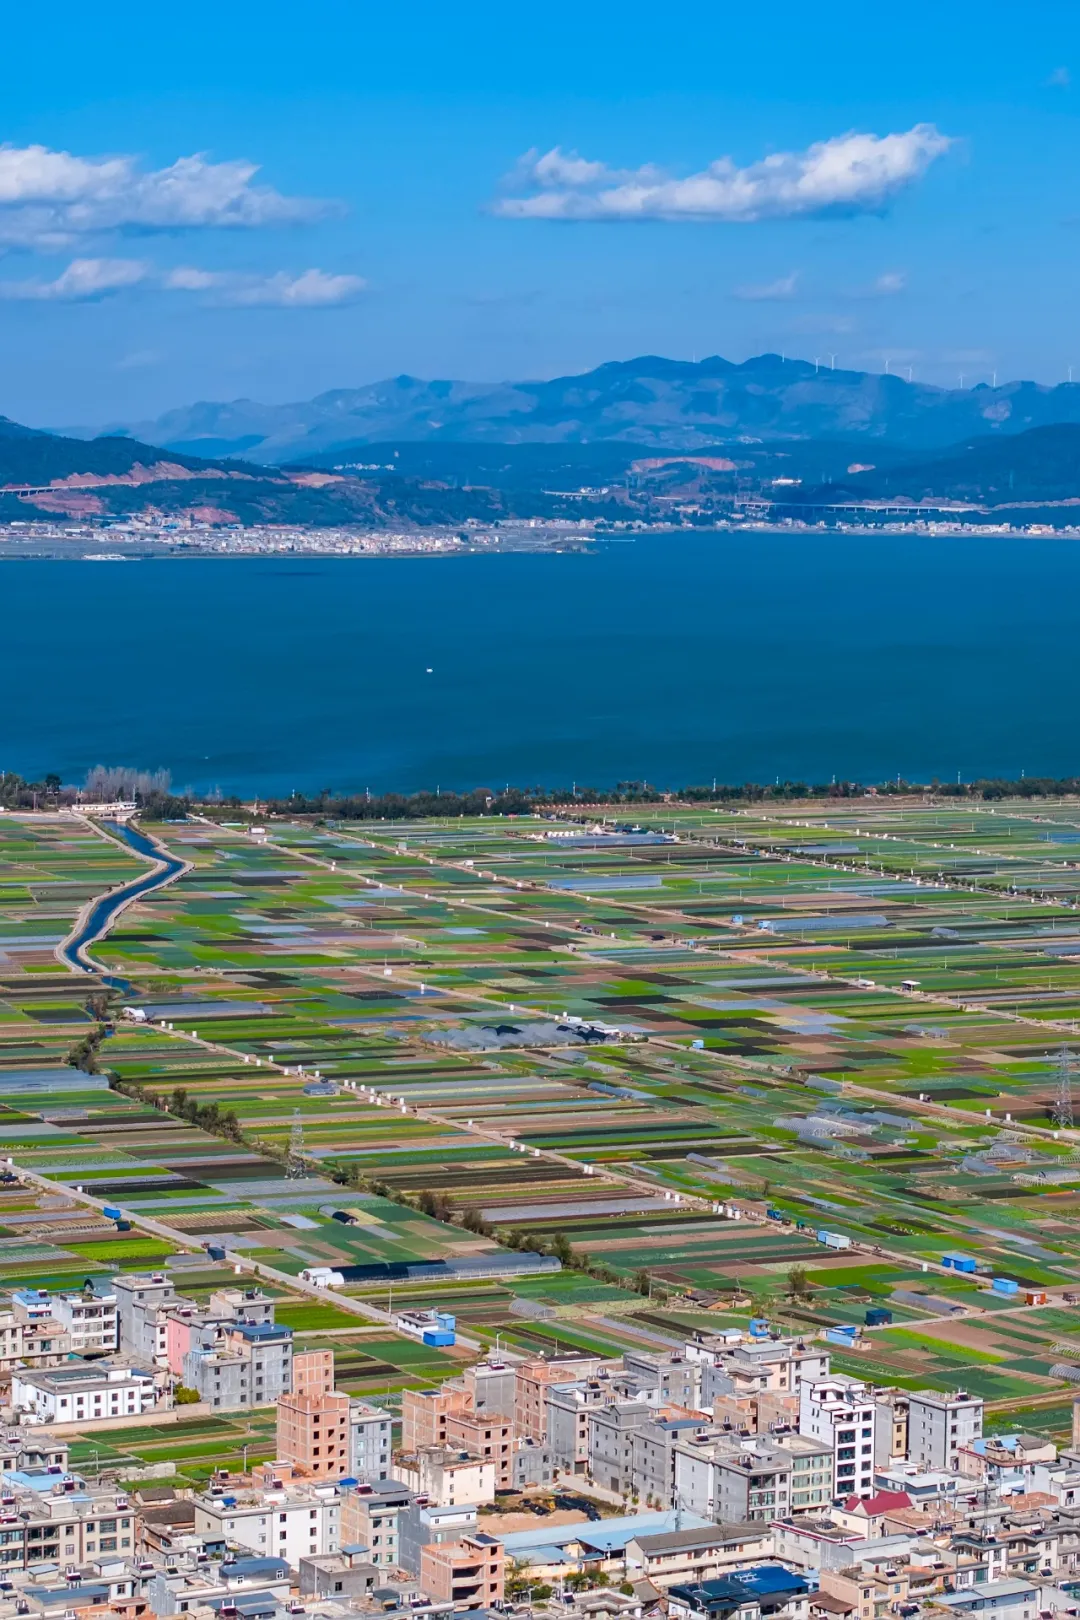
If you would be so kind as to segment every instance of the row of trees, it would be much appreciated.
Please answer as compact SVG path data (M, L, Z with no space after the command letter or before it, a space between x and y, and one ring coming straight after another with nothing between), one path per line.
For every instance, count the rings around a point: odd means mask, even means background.
M189 1095L186 1088L177 1086L164 1102L167 1111L186 1120L209 1133L220 1135L238 1144L244 1140L239 1119L234 1110L223 1110L216 1101L200 1103Z
M663 791L644 781L623 781L610 788L574 784L570 787L480 788L465 792L430 790L414 793L342 794L329 787L317 792L261 801L261 811L269 815L307 816L342 821L389 821L532 814L547 807L616 805L645 806L672 803L760 803L864 798L868 793L889 798L927 797L988 801L1016 798L1030 800L1080 796L1080 777L977 778L969 782L912 783L902 778L871 785L852 780L817 783L788 779L771 782L713 783ZM56 772L31 781L13 772L0 772L0 809L39 809L122 798L134 801L148 820L183 820L195 806L212 811L245 809L240 797L173 792L168 771L146 772L127 767L95 766L81 787L64 785Z

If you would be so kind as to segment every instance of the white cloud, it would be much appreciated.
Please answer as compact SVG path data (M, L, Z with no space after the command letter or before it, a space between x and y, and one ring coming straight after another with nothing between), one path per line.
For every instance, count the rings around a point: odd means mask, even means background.
M309 307L331 307L351 302L365 290L367 285L363 278L347 274L331 274L315 267L294 275L284 272L234 285L225 295L228 302L246 306Z
M163 272L144 260L112 258L76 258L55 278L0 281L0 300L85 302L138 286L173 292L208 293L215 304L293 308L339 306L352 301L366 289L367 283L356 275L331 273L314 267L298 273L278 272L265 275L228 271L212 271L193 266L179 266Z
M89 301L145 282L152 268L144 261L125 259L101 258L80 258L73 261L53 280L34 279L0 282L0 297L13 300L79 302Z
M160 231L216 227L257 227L308 220L325 211L325 205L309 199L285 197L271 188L254 184L257 166L243 159L212 163L203 153L182 157L161 170L142 170L133 156L87 158L37 145L22 147L0 144L0 241L28 247L59 247L96 232L123 230Z
M875 296L891 296L902 292L907 287L907 275L901 271L893 271L880 274L872 284L871 291Z
M838 212L847 214L879 210L899 191L919 178L953 142L933 125L923 123L907 131L882 135L853 132L815 143L802 152L776 153L741 169L727 156L688 176L672 177L652 166L623 172L555 148L545 154L527 153L514 179L529 189L528 194L501 198L493 207L501 217L605 221L646 219L744 222Z
M799 275L799 271L794 271L784 277L780 277L769 283L758 285L743 285L733 289L733 296L743 301L775 301L788 300L795 296Z
M1053 70L1046 81L1046 86L1067 89L1071 84L1071 76L1068 67L1061 66Z
M200 291L211 289L228 279L224 274L204 270L196 267L180 266L165 273L162 284L167 290Z

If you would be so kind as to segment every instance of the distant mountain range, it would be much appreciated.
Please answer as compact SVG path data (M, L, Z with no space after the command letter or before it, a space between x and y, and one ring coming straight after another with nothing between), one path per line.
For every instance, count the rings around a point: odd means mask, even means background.
M997 509L1014 505L1074 502L1080 497L1080 426L1068 423L1035 428L1006 439L979 436L933 457L861 467L816 483L804 478L802 488L789 494L792 500L914 500L937 499L976 503Z
M270 406L251 401L203 402L168 412L155 420L111 425L107 432L121 432L177 453L278 464L332 456L355 460L361 447L383 443L564 444L621 443L668 450L689 450L744 441L868 439L920 451L946 447L980 434L1002 436L1053 423L1080 422L1080 384L1050 387L1026 381L952 391L886 374L819 368L809 362L765 354L738 364L716 356L694 363L649 356L606 364L588 373L541 382L476 383L399 377L353 389L338 389L304 402Z
M488 523L534 518L712 524L746 496L799 505L931 499L974 503L997 520L1014 508L1040 508L1042 522L1073 525L1080 517L1080 423L1058 423L1011 432L985 431L936 451L863 436L759 440L750 435L697 447L674 449L610 439L594 444L406 441L327 451L303 464L268 466L242 460L203 457L114 434L88 440L45 433L0 418L0 522L40 514L81 520L143 514L183 515L213 523L391 527Z

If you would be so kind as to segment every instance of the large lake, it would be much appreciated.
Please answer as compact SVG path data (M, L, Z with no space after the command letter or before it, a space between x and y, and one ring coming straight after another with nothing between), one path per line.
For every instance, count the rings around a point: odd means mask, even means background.
M76 780L95 762L171 768L175 784L258 792L589 783L644 777L661 786L780 777L885 779L1080 772L1080 543L1048 540L741 534L659 535L599 546L594 553L400 560L218 559L117 563L5 562L0 565L0 767Z

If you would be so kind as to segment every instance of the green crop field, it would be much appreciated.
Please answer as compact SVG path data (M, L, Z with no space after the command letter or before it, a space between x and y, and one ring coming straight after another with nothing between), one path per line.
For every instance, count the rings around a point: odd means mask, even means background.
M590 826L526 818L323 827L276 821L265 844L238 826L166 826L156 830L192 870L126 910L92 952L102 971L123 977L146 1023L113 1018L88 1073L73 1067L101 978L67 972L52 955L84 901L143 869L115 842L55 817L0 819L0 1157L61 1187L82 1186L136 1224L128 1234L78 1204L37 1222L36 1192L0 1186L0 1282L65 1287L97 1274L162 1266L193 1299L236 1279L205 1253L220 1238L279 1296L279 1320L338 1353L346 1385L362 1392L446 1377L476 1350L439 1350L365 1324L330 1300L299 1298L287 1280L316 1265L345 1271L345 1290L380 1307L448 1309L475 1344L578 1345L607 1352L767 1314L781 1327L813 1335L884 1305L894 1317L835 1364L901 1386L967 1387L1007 1406L1069 1390L1053 1369L1080 1338L1080 1308L1064 1302L1080 1263L1080 1133L1055 1115L1080 1037L1080 805L915 806L883 798L798 805L663 808L644 820L655 841L615 842ZM563 1270L517 1275L502 1260L532 1247L562 1253ZM942 1265L955 1252L973 1259L975 1274ZM140 1219L163 1223L172 1238L139 1232ZM1047 1289L1053 1304L1027 1306L1026 1290ZM990 1291L993 1276L1017 1282L1014 1296Z

